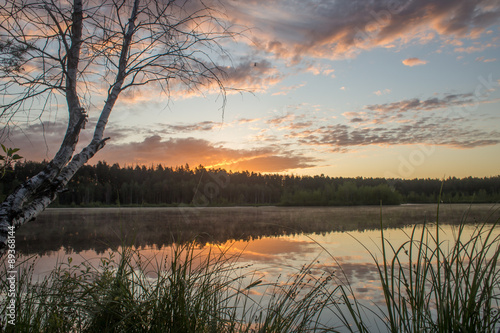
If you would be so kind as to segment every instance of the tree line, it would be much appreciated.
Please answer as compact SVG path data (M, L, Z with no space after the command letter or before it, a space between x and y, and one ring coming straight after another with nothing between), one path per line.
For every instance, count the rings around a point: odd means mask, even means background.
M205 169L202 165L192 168L188 165L175 167L151 166L131 166L121 167L117 164L111 165L101 161L94 165L84 165L68 184L66 190L60 194L52 206L172 205L211 206L240 205L269 205L314 206L355 205L376 205L380 204L395 205L405 203L435 203L439 200L450 203L479 203L500 201L500 176L480 178L471 177L465 178L450 177L444 180L434 179L403 179L330 177L325 175L307 176L256 173L247 171L233 172L220 169ZM24 161L12 165L0 184L0 195L4 198L26 179L44 168L47 162L36 162Z

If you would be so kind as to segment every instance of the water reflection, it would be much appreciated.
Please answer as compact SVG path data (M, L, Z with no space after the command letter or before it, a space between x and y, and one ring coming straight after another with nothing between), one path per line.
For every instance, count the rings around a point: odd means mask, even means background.
M379 281L377 268L369 251L380 259L380 207L352 207L322 208L248 207L244 208L174 208L53 209L48 210L37 220L16 232L16 245L22 259L36 254L38 258L33 274L42 279L60 262L67 262L68 257L72 257L72 264L78 265L86 261L97 267L101 259L120 251L123 244L139 249L146 262L152 263L145 274L155 274L154 262L161 262L172 253L172 247L194 240L199 244L196 255L222 250L227 257L238 257L238 266L250 273L249 278L263 280L262 287L252 288L252 294L265 300L266 282L284 281L308 264L313 275L332 274L336 276L335 282L351 286L358 300L368 305L383 305L384 301ZM396 249L407 240L414 224L435 221L436 205L412 205L395 207L384 207L382 213L385 236ZM476 205L471 208L465 205L443 206L440 212L440 223L460 222L462 216L467 212L469 222L484 221L486 217L492 222L499 218L500 212L492 212L492 205ZM441 241L453 241L455 237L453 225L443 225ZM474 229L473 224L465 230L464 237L468 236Z
M46 255L63 250L69 253L78 253L91 250L100 255L109 250L115 251L123 244L132 245L138 248L159 248L194 240L201 246L210 243L220 244L230 241L248 241L264 238L306 234L311 235L322 235L335 231L363 231L377 229L380 225L380 207L335 207L331 208L311 207L250 207L218 208L113 208L91 209L49 209L36 220L16 231L16 250L25 255L33 254ZM383 208L383 222L385 227L397 228L427 221L434 221L436 217L436 205L406 205ZM442 224L458 222L466 211L469 215L468 221L479 220L490 214L492 205L476 205L470 208L466 205L449 205L441 208L440 220ZM278 242L271 246L278 247L284 245ZM270 248L272 242L267 242Z
M118 251L123 244L139 249L146 259L162 260L172 252L172 246L195 239L199 246L199 253L211 251L223 251L228 256L237 256L239 264L250 269L264 281L273 282L280 276L286 276L296 272L305 265L311 264L315 275L334 272L341 283L350 283L359 298L382 303L377 269L368 251L380 257L380 231L376 229L380 222L380 211L379 207L320 208L248 207L244 208L209 208L197 209L189 208L175 209L171 208L83 209L51 209L44 213L39 220L19 230L16 236L16 246L24 258L35 254L39 257L35 269L35 275L42 277L48 274L58 262L65 262L70 255L74 265L88 260L97 267L100 259ZM414 223L435 220L436 205L413 205L383 208L383 224L393 227L385 230L385 236L395 248L406 241ZM472 208L462 205L444 206L440 212L441 223L459 221L464 212L468 212L470 221L482 220L491 213L491 205L477 205ZM442 241L454 240L453 228L449 225L443 227ZM473 225L465 231L472 233Z

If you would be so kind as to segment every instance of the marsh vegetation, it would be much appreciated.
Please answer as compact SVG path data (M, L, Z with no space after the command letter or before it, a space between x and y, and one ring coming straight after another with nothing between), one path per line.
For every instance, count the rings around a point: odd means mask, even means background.
M210 224L226 215L228 219L220 222L230 227L226 234L212 238L184 235L184 241L159 243L141 238L142 229L126 234L115 230L115 236L122 244L113 244L94 258L78 258L86 250L66 247L56 266L43 276L37 273L37 266L29 257L38 252L29 247L22 247L25 259L18 261L19 275L16 296L17 326L4 326L5 331L110 332L310 332L415 332L458 331L493 332L498 329L499 275L497 264L500 248L497 211L485 206L459 207L441 207L425 205L383 208L369 207L361 208L297 209L262 207L239 210L235 208L214 208L198 209L202 214L186 215L190 209L169 209L179 213L179 225L188 216L188 229ZM48 234L56 233L56 224L67 228L73 223L80 226L81 233L73 237L92 238L84 229L95 230L96 225L109 218L112 211L106 210L84 214L78 210L52 210L49 214L62 214L64 222L38 221ZM249 255L258 256L252 241L273 244L277 260L261 262L249 260ZM356 245L370 257L371 264L361 263L355 269L356 259L347 260L346 253L356 258ZM248 230L257 228L255 224L245 227L243 216L257 221L265 235L248 235ZM300 245L302 253L292 249L287 253L275 248L291 246L284 241L288 236L295 245L309 239L310 243ZM166 208L143 210L143 220L158 218ZM134 223L121 216L121 231L126 230ZM373 281L367 282L369 273L363 275L360 266L370 270ZM84 221L67 218L69 213L85 217ZM294 229L299 220L303 220L302 230ZM30 239L30 231L17 236ZM156 235L164 225L149 231ZM370 294L363 292L363 286L373 289ZM342 224L341 215L353 223ZM42 251L40 261L51 255ZM368 237L377 243L374 247L369 245ZM141 211L121 209L128 214ZM281 224L281 229L264 228ZM203 216L209 220L196 220L195 216ZM273 266L279 266L275 274L271 274ZM415 225L414 219L421 219L422 223ZM238 239L237 233L249 236Z

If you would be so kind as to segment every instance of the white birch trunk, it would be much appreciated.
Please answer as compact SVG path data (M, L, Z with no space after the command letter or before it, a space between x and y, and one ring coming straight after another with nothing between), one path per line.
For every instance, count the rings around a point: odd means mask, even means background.
M22 184L11 194L5 200L0 207L0 257L6 253L9 227L17 228L33 220L51 203L56 199L58 193L64 190L68 183L78 170L104 146L107 138L102 138L111 112L122 89L125 78L129 51L132 38L135 31L135 22L138 12L139 0L135 0L133 9L130 18L127 31L124 36L116 80L108 96L95 129L92 141L79 153L74 155L79 136L87 120L87 115L81 106L77 92L77 80L83 19L82 12L82 0L74 0L73 25L71 39L71 46L67 50L68 61L66 71L66 100L68 105L69 117L67 130L60 148L52 161L47 165L45 169Z

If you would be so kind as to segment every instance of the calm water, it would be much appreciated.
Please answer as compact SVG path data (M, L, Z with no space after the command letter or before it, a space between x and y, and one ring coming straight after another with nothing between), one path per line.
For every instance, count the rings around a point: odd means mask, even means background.
M386 237L395 247L407 240L413 225L436 220L436 205L404 205L393 207L359 207L242 207L220 208L114 208L92 209L49 209L36 221L18 230L16 234L16 245L18 252L25 256L34 255L38 256L35 274L42 277L52 270L57 262L66 261L69 255L75 265L85 260L96 260L119 250L122 244L132 245L147 257L162 258L171 253L171 246L196 239L201 253L210 248L221 249L240 257L238 263L252 271L253 276L270 282L285 279L305 265L312 263L315 274L338 271L341 267L359 299L375 304L381 304L383 300L374 262L366 248L375 254L379 254L381 213ZM443 227L443 240L454 240L453 223L458 223L465 215L468 222L484 221L487 217L492 222L500 216L493 205L441 205L439 220ZM472 224L468 232L474 228Z

